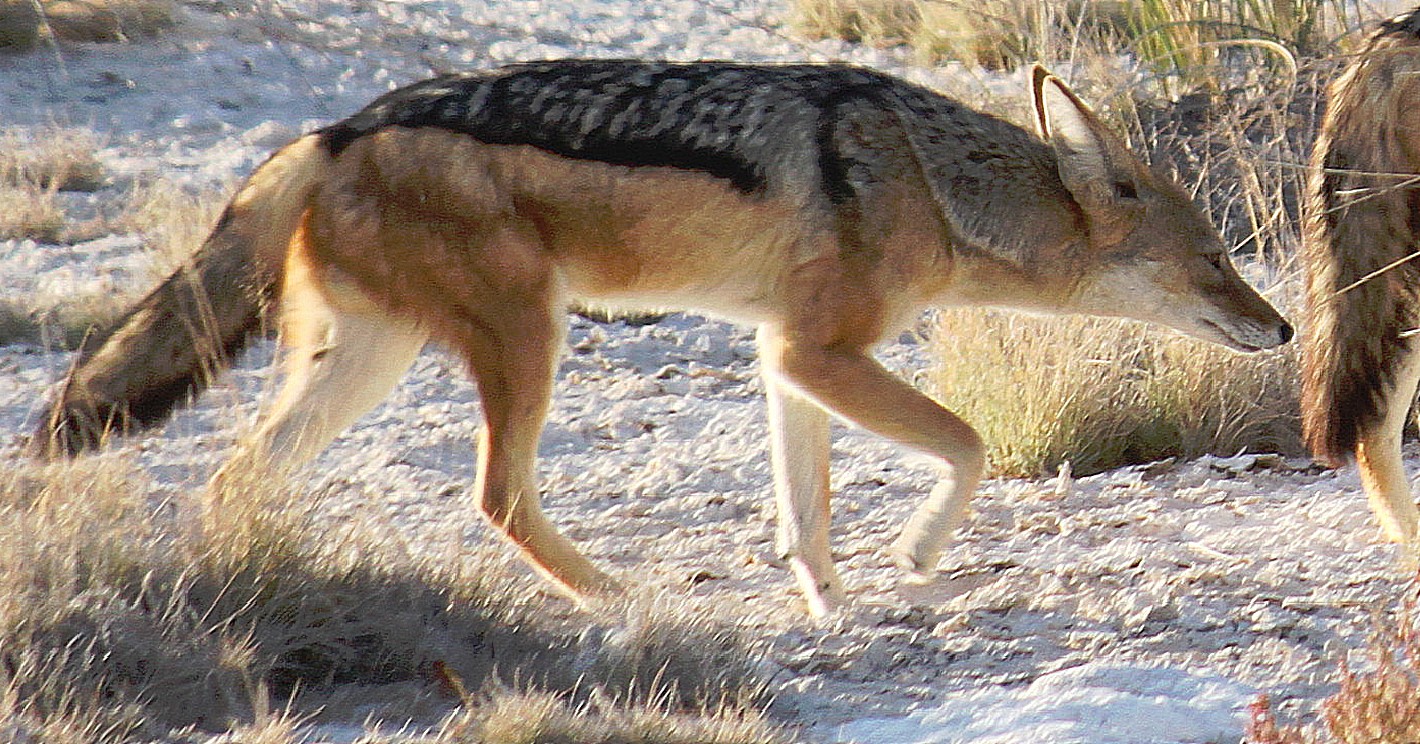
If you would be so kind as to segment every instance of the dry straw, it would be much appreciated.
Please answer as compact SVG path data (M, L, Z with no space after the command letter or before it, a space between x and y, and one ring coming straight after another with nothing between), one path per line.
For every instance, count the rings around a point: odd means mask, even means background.
M941 363L932 379L937 397L980 430L988 444L989 461L996 474L1031 477L1053 472L1068 460L1075 474L1089 474L1127 464L1213 453L1298 451L1293 355L1289 350L1250 357L1140 323L1089 318L1040 318L992 311L958 310L941 313L934 341Z
M254 474L232 478L200 511L146 499L155 489L123 462L111 459L68 465L9 468L0 474L0 731L14 741L68 742L166 740L185 728L212 733L235 730L243 740L285 744L302 724L327 722L344 711L341 700L374 699L373 710L435 730L431 743L477 741L457 734L553 698L565 707L554 717L578 737L537 741L741 742L770 744L786 740L764 718L765 688L755 675L755 656L728 625L653 605L563 626L523 583L506 577L497 563L459 554L417 557L389 538L398 532L366 523L342 530L316 517L310 500ZM450 696L435 669L461 681L464 694Z
M119 42L155 36L172 28L176 23L177 3L173 0L0 0L0 51L25 51L42 45L63 42Z

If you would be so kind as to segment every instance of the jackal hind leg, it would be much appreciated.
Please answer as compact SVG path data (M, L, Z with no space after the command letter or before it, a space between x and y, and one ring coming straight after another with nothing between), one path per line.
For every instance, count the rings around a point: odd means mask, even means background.
M597 568L547 520L541 508L535 466L538 443L549 407L559 350L565 332L564 305L551 290L544 286L494 290L490 296L482 297L477 308L465 308L470 321L452 342L465 354L480 391L485 423L478 442L478 473L475 488L476 504L482 515L514 545L532 567L579 601L618 594L621 586Z
M1373 513L1387 539L1405 544L1413 551L1420 548L1417 538L1417 526L1420 520L1402 458L1402 444L1403 430L1420 384L1420 351L1397 351L1394 383L1387 391L1381 409L1381 420L1359 430L1356 451L1358 470Z
M845 603L848 597L833 565L830 544L830 500L829 477L830 434L828 413L817 404L801 395L781 379L781 374L774 367L774 357L765 354L764 379L767 394L771 459L774 475L777 510L776 551L789 562L813 616L824 616Z
M937 561L962 519L984 471L984 447L977 433L960 418L879 365L865 350L825 346L761 332L761 350L776 372L789 383L831 411L880 436L934 457L948 473L907 521L889 551L901 566L923 577L934 572Z
M324 450L332 440L387 396L416 358L427 338L427 333L411 321L389 315L347 288L345 302L335 306L314 285L287 285L282 332L284 379L282 388L254 433L239 444L236 454L213 477L214 492L221 494L221 485L263 473L284 474L304 464Z

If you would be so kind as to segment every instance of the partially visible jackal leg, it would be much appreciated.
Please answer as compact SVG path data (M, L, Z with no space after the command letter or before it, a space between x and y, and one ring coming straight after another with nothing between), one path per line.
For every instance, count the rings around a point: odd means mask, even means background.
M778 511L776 549L781 557L787 559L800 585L812 614L822 617L847 601L847 595L833 565L830 546L830 507L829 474L830 443L829 416L820 406L797 393L781 379L774 355L764 354L764 378L767 396L771 455Z
M1359 430L1356 451L1358 467L1364 488L1373 511L1386 537L1393 542L1412 543L1417 539L1417 526L1420 520L1403 463L1401 445L1404 427L1420 381L1420 351L1401 352L1397 350L1396 375L1381 409L1385 413L1382 421Z
M937 561L955 531L962 523L969 502L979 482L982 469L980 464L963 465L951 460L950 474L945 474L905 523L899 536L888 551L897 558L899 565L923 578L929 577L935 570Z
M254 434L239 445L237 453L212 479L216 487L252 470L288 473L321 453L332 440L387 396L423 348L428 334L410 321L390 316L347 289L343 291L348 302L335 306L313 284L288 282L284 300L286 306L283 327L285 379L279 395Z
M484 517L518 548L532 566L577 599L619 593L619 584L593 566L568 539L559 534L541 511L535 465L537 446L549 407L559 350L565 329L564 304L546 286L521 289L498 288L493 296L483 298L478 307L464 308L472 320L454 341L467 357L481 394L485 424L479 440L476 504Z
M890 549L903 567L922 574L931 573L961 519L984 471L984 447L977 433L961 419L882 367L863 350L822 346L783 337L772 338L762 331L761 350L785 379L823 405L869 431L937 458L950 472L905 524L902 533Z

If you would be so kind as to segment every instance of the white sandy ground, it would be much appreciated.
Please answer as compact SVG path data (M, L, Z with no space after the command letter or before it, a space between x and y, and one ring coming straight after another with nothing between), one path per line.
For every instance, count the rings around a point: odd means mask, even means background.
M1394 548L1379 542L1353 472L1321 472L1302 460L1251 456L1129 468L1089 478L987 481L935 584L905 587L879 551L933 480L927 465L861 432L839 426L834 440L835 550L856 605L834 624L807 620L788 572L772 558L772 509L760 384L749 331L700 318L673 316L656 325L597 324L575 317L540 460L549 515L599 563L673 599L728 609L766 649L780 712L803 724L809 741L902 744L937 742L1223 743L1240 740L1245 705L1265 691L1288 712L1305 712L1333 688L1328 678L1341 658L1357 659L1375 615L1392 611L1410 576ZM744 60L851 60L908 74L924 83L967 72L908 69L893 52L795 40L783 27L781 4L748 0L402 2L298 0L221 17L219 3L188 5L182 32L136 44L0 57L0 126L83 125L107 137L102 157L117 185L162 176L198 185L227 182L299 131L347 114L384 89L441 70L561 56L717 57ZM479 411L474 389L455 360L431 348L385 405L361 421L312 468L309 484L333 522L372 514L393 524L412 545L435 545L452 537L469 546L493 542L464 497L473 477L471 446ZM256 410L254 400L269 384L270 343L262 343L223 385L154 435L127 442L106 456L129 458L153 477L155 492L181 496L203 481ZM98 287L128 293L152 280L137 237L117 236L71 246L0 241L0 298L79 295ZM26 346L0 347L0 459L12 458L50 382L62 373L68 358ZM883 348L882 359L911 379L928 365L928 350L917 332ZM352 732L327 729L315 735L336 740ZM570 613L564 601L549 596L549 608Z

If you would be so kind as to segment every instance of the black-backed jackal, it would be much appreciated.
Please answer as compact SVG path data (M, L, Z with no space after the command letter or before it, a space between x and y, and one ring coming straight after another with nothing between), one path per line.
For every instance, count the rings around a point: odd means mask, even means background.
M1401 457L1401 436L1420 381L1420 353L1415 336L1420 330L1420 253L1420 13L1419 9L1385 22L1329 88L1327 109L1315 144L1306 202L1306 235L1302 255L1306 276L1307 333L1302 348L1302 411L1306 440L1317 458L1336 466L1356 458L1363 485L1375 515L1387 538L1417 548L1417 512Z
M196 256L103 337L84 347L34 438L37 449L72 453L98 443L107 430L152 424L204 385L257 328L264 309L279 299L287 381L261 427L215 478L239 468L289 468L311 458L389 391L429 339L463 354L481 393L485 421L478 448L477 507L539 571L578 597L617 587L549 524L540 510L534 458L549 402L569 305L685 309L756 325L768 400L779 522L777 538L815 614L844 599L829 548L829 413L936 458L946 472L891 548L904 568L932 571L983 472L983 443L968 424L880 366L869 351L932 305L972 304L1123 316L1155 321L1247 352L1287 342L1292 329L1233 269L1213 228L1179 187L1142 164L1060 80L1037 68L1032 78L1036 134L885 74L844 66L558 61L441 77L390 92L359 113L287 145L250 176Z

